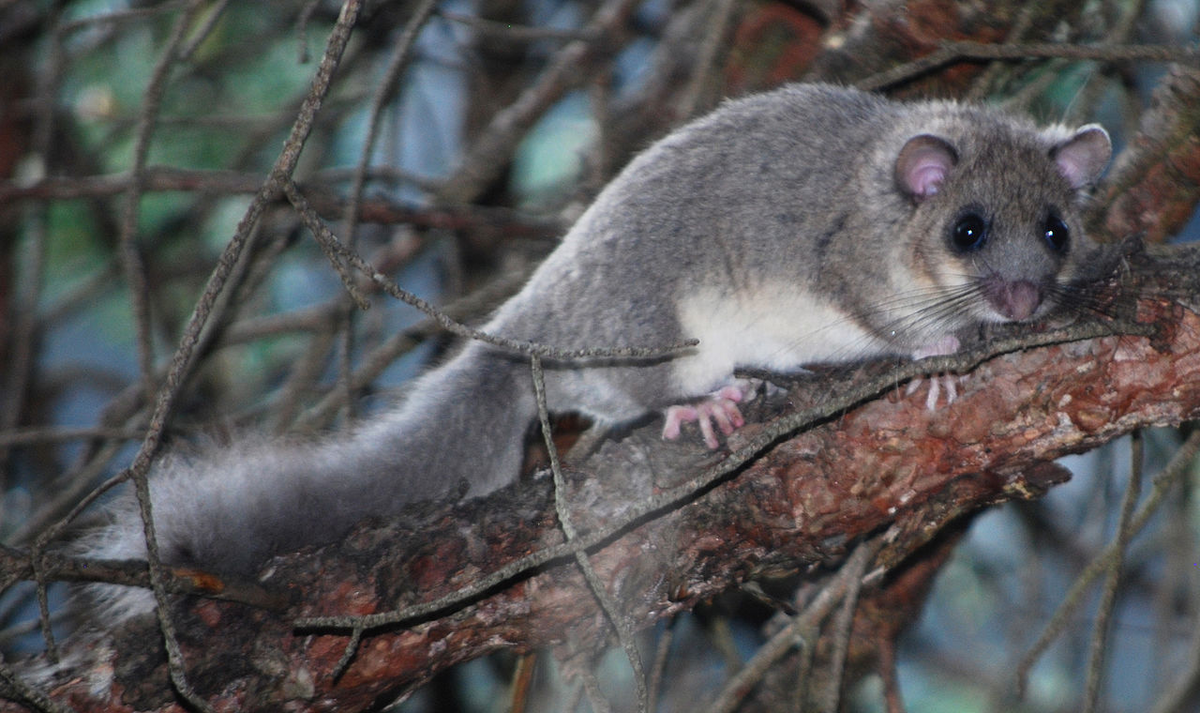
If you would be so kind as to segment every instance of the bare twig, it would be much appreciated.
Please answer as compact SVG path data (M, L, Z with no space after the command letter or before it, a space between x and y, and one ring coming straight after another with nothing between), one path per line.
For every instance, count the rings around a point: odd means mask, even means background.
M1131 538L1130 523L1141 489L1143 469L1143 438L1140 431L1135 431L1132 435L1129 481L1122 502L1115 538L1115 555L1110 562L1095 620L1089 652L1089 661L1084 689L1084 700L1081 710L1087 713L1096 710L1104 669L1106 644L1110 622L1115 608L1117 591L1124 562L1124 554Z
M1077 60L1095 60L1112 62L1135 61L1158 62L1176 62L1195 65L1200 59L1200 49L1152 45L1080 45L1048 43L991 44L971 42L948 42L933 53L862 80L856 84L861 89L875 91L903 83L946 65L961 61L996 60L1019 60L1057 58Z
M749 691L777 661L796 645L798 639L811 642L821 623L839 602L856 601L856 596L851 595L859 591L863 574L884 542L883 535L859 544L832 580L827 583L803 612L794 617L790 623L761 646L744 668L726 682L717 698L705 709L705 713L731 713Z
M399 287L391 280L378 272L357 254L345 247L320 219L293 183L285 182L283 186L293 204L304 217L307 225L314 229L314 234L331 255L344 260L353 268L360 271L391 296L415 307L434 319L441 328L456 335L478 340L519 354L567 360L580 360L597 357L641 359L669 355L697 345L696 339L659 347L635 346L601 347L566 350L525 340L508 339L460 324L428 302ZM354 282L343 274L343 283L350 289ZM355 285L354 292L361 295Z
M625 651L632 670L637 693L639 712L648 713L650 705L644 669L634 638L634 633L612 596L608 592L603 581L592 565L585 551L577 549L574 553L576 563L584 576L589 588L615 629L619 642ZM538 407L540 426L544 442L548 450L554 484L554 503L560 526L568 543L578 539L578 534L573 523L566 494L567 490L557 450L553 440L546 401L544 375L540 357L534 354L531 358L531 368Z
M497 176L526 130L556 101L570 88L587 81L595 70L584 66L585 61L602 41L576 40L560 50L536 82L509 106L497 113L468 150L462 164L438 193L439 202L451 205L469 203L482 193ZM641 0L606 0L583 31L587 37L607 38L623 27L626 17Z
M1049 646L1066 628L1074 612L1083 601L1085 594L1095 578L1109 571L1114 561L1121 556L1124 546L1120 539L1116 539L1103 549L1083 571L1069 590L1042 634L1018 664L1015 676L1018 695L1023 695L1031 668ZM1175 453L1171 461L1153 481L1151 491L1129 522L1127 538L1136 535L1150 519L1173 484L1186 473L1200 450L1200 431L1194 431Z

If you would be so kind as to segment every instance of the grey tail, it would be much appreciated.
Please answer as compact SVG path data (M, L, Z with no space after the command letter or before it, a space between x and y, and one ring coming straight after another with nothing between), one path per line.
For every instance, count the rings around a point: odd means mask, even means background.
M528 364L473 341L453 360L417 380L409 397L394 410L366 419L353 433L311 442L257 440L220 448L212 447L188 460L169 455L149 478L160 552L166 563L194 567L217 573L251 574L271 555L337 540L366 517L387 517L409 503L465 492L468 497L481 496L518 478L526 433L537 411ZM142 525L131 494L109 510L111 523L87 536L81 545L82 554L96 558L137 559L146 557ZM147 592L100 584L107 615L119 617L147 610L152 604Z

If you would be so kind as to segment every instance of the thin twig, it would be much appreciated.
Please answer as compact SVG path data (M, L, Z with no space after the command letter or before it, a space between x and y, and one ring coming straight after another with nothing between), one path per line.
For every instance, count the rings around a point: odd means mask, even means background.
M672 617L667 623L656 645L656 651L649 676L647 698L652 710L656 710L660 690L661 692L672 643L674 639L674 631L678 621L678 617Z
M79 30L94 28L98 25L112 25L139 20L161 14L167 14L181 8L186 4L186 0L172 0L149 7L130 9L99 14L71 21L63 24L60 33L64 35L73 33Z
M145 90L134 139L133 157L129 185L124 195L118 236L126 280L128 281L138 350L139 372L144 393L154 393L154 359L149 307L148 285L144 265L137 242L139 208L141 200L141 187L152 136L170 73L178 61L185 34L203 6L202 0L191 0L172 28L172 33L156 63Z
M883 535L859 544L837 573L801 613L792 618L791 622L762 645L748 663L725 683L716 699L705 709L705 713L730 713L735 710L743 698L774 664L796 645L798 638L810 641L820 624L839 602L845 601L851 591L857 592L864 572L884 542Z
M1088 45L1045 43L996 44L971 42L948 42L930 54L869 77L857 83L858 88L871 91L881 90L910 80L939 68L959 61L998 60L1018 60L1060 58L1076 60L1167 62L1194 64L1200 61L1200 49L1160 45Z
M39 205L32 212L24 255L18 254L19 268L13 271L13 276L19 276L15 297L17 309L5 309L5 316L11 315L12 321L10 336L11 351L4 372L0 378L0 430L9 431L20 422L34 368L35 351L38 345L39 304L42 297L47 249L49 242L49 206ZM48 26L56 29L50 36L44 67L37 74L36 96L38 100L38 114L32 132L32 151L42 162L45 169L49 169L56 124L57 98L62 80L65 53L64 34L59 26L64 6L54 3L46 20ZM0 446L0 492L7 492L10 485L7 481L9 448ZM47 641L53 661L55 654L51 636Z
M824 679L825 689L817 694L822 710L834 711L841 709L844 670L853 631L854 618L865 575L874 555L890 537L890 533L885 533L871 542L859 547L865 551L862 556L857 549L844 566L847 570L847 588L842 600L842 604L833 623L833 635L834 646Z
M619 642L625 651L632 669L638 700L638 710L644 713L649 712L649 701L644 668L634 638L634 632L618 608L615 600L608 592L603 581L593 567L585 551L577 550L573 555L592 593L613 625ZM534 354L531 358L531 367L543 440L548 450L554 485L554 502L557 516L566 541L571 542L578 538L578 534L573 524L566 494L566 486L556 447L553 440L546 401L544 374L540 357Z
M306 98L268 180L261 188L248 208L220 259L188 322L158 395L144 441L131 466L100 486L94 493L102 492L125 480L133 478L145 531L150 580L157 605L156 609L172 671L172 680L181 694L197 707L207 711L208 706L191 693L177 663L182 659L168 614L169 609L164 582L163 566L159 557L146 475L152 458L160 443L167 418L177 397L194 350L214 303L232 272L250 235L269 200L278 193L280 184L289 178L295 167L316 115L327 92L361 6L361 0L346 0L328 41L326 51ZM33 554L35 563L40 556L40 551ZM39 549L46 543L39 539Z
M417 38L436 6L438 0L421 0L397 41L383 78L373 97L368 117L367 132L362 144L359 160L356 166L343 217L344 242L348 249L355 250L357 246L357 226L366 178L371 156L379 131L379 125L384 109L396 94L402 76L411 62L413 48ZM355 336L355 313L347 307L343 313L344 326L339 343L339 381L344 397L344 406L348 419L354 415L352 392L352 358ZM331 256L331 261L346 285L351 297L361 309L365 309L364 301L356 296L356 289L345 278L341 261Z
M1105 660L1105 648L1111 619L1115 608L1117 591L1124 560L1124 554L1131 538L1130 523L1141 489L1143 470L1143 439L1141 431L1134 431L1132 435L1129 481L1122 501L1119 520L1114 540L1115 554L1108 565L1106 578L1093 629L1089 650L1089 660L1084 691L1084 701L1080 711L1091 713L1097 707Z
M570 89L587 81L599 68L588 66L585 61L603 41L576 40L562 48L532 86L527 89L511 104L496 114L471 145L459 167L438 193L438 203L453 205L470 203L482 193L500 173L528 128ZM624 25L627 17L642 0L608 0L596 12L583 31L588 37L607 38Z
M379 273L356 253L346 248L323 222L293 183L286 181L281 185L288 197L324 248L338 258L343 259L352 267L360 271L390 295L418 309L434 319L442 329L459 336L474 339L526 356L537 356L562 360L580 360L599 357L641 359L667 356L695 346L699 342L695 339L661 347L627 346L604 348L561 349L553 346L529 341L504 338L459 323L426 301L399 287L390 279ZM343 276L343 281L349 290L354 281Z
M1088 589L1095 578L1110 570L1111 564L1122 552L1121 542L1113 541L1098 554L1079 576L1063 598L1062 602L1038 639L1029 649L1018 664L1015 676L1017 695L1023 695L1027 684L1029 671L1041 655L1069 624L1074 612L1082 602ZM1151 490L1129 523L1129 537L1136 535L1156 511L1162 500L1177 480L1185 474L1200 451L1200 429L1192 433L1175 454L1170 463L1153 480Z
M1035 1L1025 2L1006 37L1006 44L1014 44L1024 39L1032 25L1035 13L1039 12L1041 4ZM989 89L1002 69L1004 64L992 61L978 77L974 79L964 98L970 101L981 101L987 94Z
M706 108L711 96L714 77L720 70L717 59L721 50L726 46L730 27L736 12L743 4L732 0L711 0L713 7L708 19L706 31L695 61L695 70L679 102L681 116L686 118L695 116Z

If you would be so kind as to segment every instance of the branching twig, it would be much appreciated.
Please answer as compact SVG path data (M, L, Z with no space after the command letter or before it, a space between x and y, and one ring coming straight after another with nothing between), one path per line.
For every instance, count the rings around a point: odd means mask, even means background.
M785 627L759 648L744 668L726 682L717 698L705 709L705 713L731 713L753 686L765 675L766 671L795 646L798 639L807 642L806 649L811 648L816 630L837 604L851 599L851 592L857 593L864 573L884 541L885 534L859 544L839 570L837 575L826 584L808 606Z
M1109 565L1100 602L1098 606L1089 652L1089 661L1084 689L1084 701L1080 710L1089 713L1096 709L1104 669L1106 644L1110 622L1115 608L1117 591L1124 562L1124 554L1131 538L1130 523L1141 489L1143 469L1143 437L1139 430L1132 434L1129 481L1121 504L1120 513L1114 540L1115 554Z
M1042 634L1018 664L1015 677L1018 695L1023 695L1027 683L1028 673L1041 655L1068 625L1074 612L1083 601L1084 596L1095 578L1109 571L1113 562L1123 553L1124 543L1119 537L1105 547L1082 572L1065 596ZM1171 461L1153 481L1150 493L1142 503L1129 523L1126 537L1131 538L1144 527L1176 480L1184 475L1200 451L1200 431L1194 431L1175 453Z
M320 219L292 182L283 182L284 190L324 248L332 255L347 262L350 266L364 274L388 294L416 308L435 320L441 328L455 335L478 340L522 355L567 360L581 360L599 357L641 359L670 355L696 345L696 339L660 347L632 346L562 349L549 345L523 340L508 339L460 324L428 302L399 287L390 279L376 271L358 255L344 246ZM344 284L356 294L362 295L347 275L342 275Z

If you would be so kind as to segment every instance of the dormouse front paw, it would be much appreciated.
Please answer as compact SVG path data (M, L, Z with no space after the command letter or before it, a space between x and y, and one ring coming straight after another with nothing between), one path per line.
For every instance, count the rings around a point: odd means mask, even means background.
M947 404L955 402L957 395L957 386L965 377L952 374L938 374L928 377L929 385L929 391L926 398L926 409L932 411L936 409L941 394L945 392ZM959 339L951 335L946 335L936 342L924 346L914 351L911 357L915 360L929 357L949 355L956 353L960 347ZM905 394L910 395L920 388L925 379L915 379L908 384Z
M668 440L678 439L683 423L695 421L700 429L707 447L715 450L720 444L716 434L717 427L726 437L745 424L745 421L738 406L754 388L749 380L738 379L731 385L723 387L696 403L672 406L666 409L662 438Z
M953 403L957 398L958 385L967 379L967 376L952 374L938 374L923 378L917 378L909 382L905 391L906 395L911 395L917 391L925 381L929 381L929 391L926 397L925 405L927 410L932 411L936 410L941 394L945 392L947 404Z

